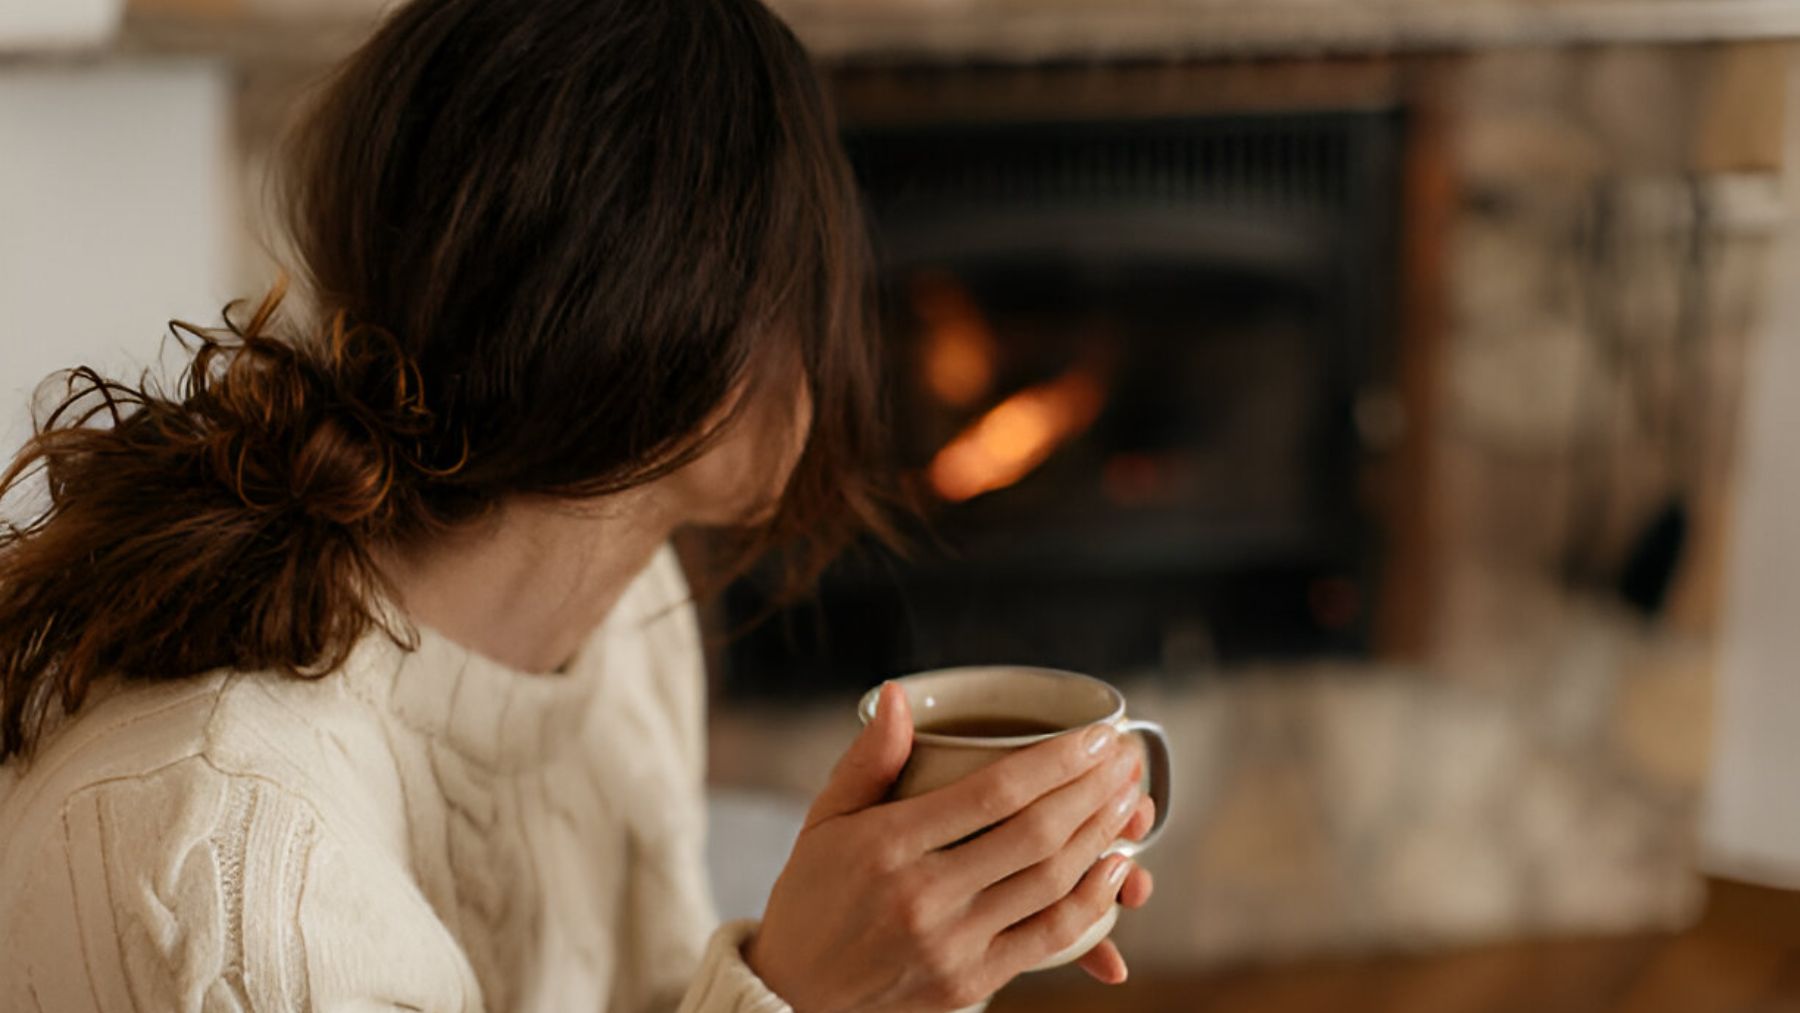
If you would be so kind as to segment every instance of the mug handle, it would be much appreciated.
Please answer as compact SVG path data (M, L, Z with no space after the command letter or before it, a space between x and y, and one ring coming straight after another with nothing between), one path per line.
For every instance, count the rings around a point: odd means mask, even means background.
M1153 721L1127 720L1118 725L1120 734L1138 734L1145 743L1150 784L1149 792L1156 809L1153 825L1142 840L1121 840L1107 850L1107 854L1117 854L1132 857L1150 846L1161 834L1169 817L1171 788L1171 755L1167 736L1161 725Z

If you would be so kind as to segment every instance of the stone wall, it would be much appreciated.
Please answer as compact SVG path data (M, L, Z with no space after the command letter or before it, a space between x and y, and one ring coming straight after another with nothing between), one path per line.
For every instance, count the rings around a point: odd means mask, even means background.
M1763 301L1763 269L1782 214L1780 158L1785 47L1494 53L1465 60L1458 75L1454 141L1462 200L1453 235L1443 429L1437 440L1447 586L1440 666L1455 676L1514 682L1516 669L1495 649L1555 620L1548 614L1571 590L1603 593L1619 578L1634 541L1671 500L1685 503L1694 535L1669 607L1673 628L1699 637L1715 629L1721 507L1730 480L1742 362Z

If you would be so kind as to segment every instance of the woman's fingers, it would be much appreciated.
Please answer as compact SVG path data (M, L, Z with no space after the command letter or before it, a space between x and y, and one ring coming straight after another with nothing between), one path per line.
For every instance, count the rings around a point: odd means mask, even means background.
M1111 759L1071 782L1047 794L981 836L943 853L938 860L950 870L947 875L965 894L973 894L1050 858L1069 848L1075 837L1105 808L1118 803L1126 790L1136 785L1129 777L1133 759L1125 750L1116 750ZM1066 889L1110 841L1100 845L1067 877Z
M1114 842L1135 806L1138 785L1128 782L1114 794L1098 812L1094 812L1066 844L1042 860L994 884L977 897L969 913L985 931L998 932L1056 904L1068 895ZM998 838L1006 827L987 836Z
M1111 755L1119 737L1115 729L1102 723L1077 734L1062 735L1010 754L946 787L888 805L890 825L906 837L907 847L921 852L942 848L1011 817L1041 797L1081 777Z
M1078 960L1078 966L1095 979L1105 984L1121 984L1128 978L1128 968L1121 954L1114 943L1110 940L1105 940Z
M990 959L1012 974L1019 973L1077 943L1086 932L1107 913L1133 864L1129 859L1115 855L1093 865L1082 878L1076 888L1054 904L998 934L989 950Z
M1156 812L1154 800L1145 795L1140 801L1137 808L1120 835L1130 840L1140 840L1149 833L1154 824Z
M1130 910L1144 906L1152 896L1154 889L1154 879L1150 872L1136 865L1127 876L1118 896L1119 903Z
M875 805L885 796L910 756L913 728L908 701L900 685L890 682L882 686L875 715L840 759L826 786L816 797L805 820L805 826L809 828L827 819L847 815Z

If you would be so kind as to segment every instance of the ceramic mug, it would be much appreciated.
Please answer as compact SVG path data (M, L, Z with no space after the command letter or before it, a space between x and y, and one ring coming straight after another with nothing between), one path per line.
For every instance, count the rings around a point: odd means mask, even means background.
M910 798L949 784L1015 750L1061 735L1075 734L1100 723L1112 724L1120 733L1141 735L1146 748L1147 793L1157 806L1154 825L1141 841L1119 840L1105 853L1134 856L1159 837L1169 815L1171 758L1166 733L1157 723L1128 719L1124 695L1104 681L1077 673L1023 666L976 666L924 672L893 680L906 692L916 730L911 755L892 792L893 799ZM973 718L1012 719L1054 729L1034 734L996 736L937 734L917 729ZM1069 963L1102 941L1114 927L1119 911L1117 903L1074 944L1038 965L1034 971ZM863 696L857 712L865 724L874 717L879 697L879 686Z

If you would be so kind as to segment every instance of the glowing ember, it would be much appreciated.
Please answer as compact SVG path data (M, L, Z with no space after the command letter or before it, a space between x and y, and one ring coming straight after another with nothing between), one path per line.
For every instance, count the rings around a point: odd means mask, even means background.
M991 328L976 302L955 278L939 270L915 275L910 286L911 304L924 329L922 353L919 360L923 384L940 402L955 407L971 406L987 394L993 382L997 346Z
M1136 452L1120 452L1107 459L1102 468L1101 487L1105 496L1117 505L1136 506L1147 504L1159 497L1165 483L1164 468L1154 455Z
M1052 382L1018 392L991 409L937 452L926 473L933 490L944 500L957 503L1014 484L1042 463L1059 445L1086 429L1096 419L1104 399L1102 385L1093 373L1078 368Z

